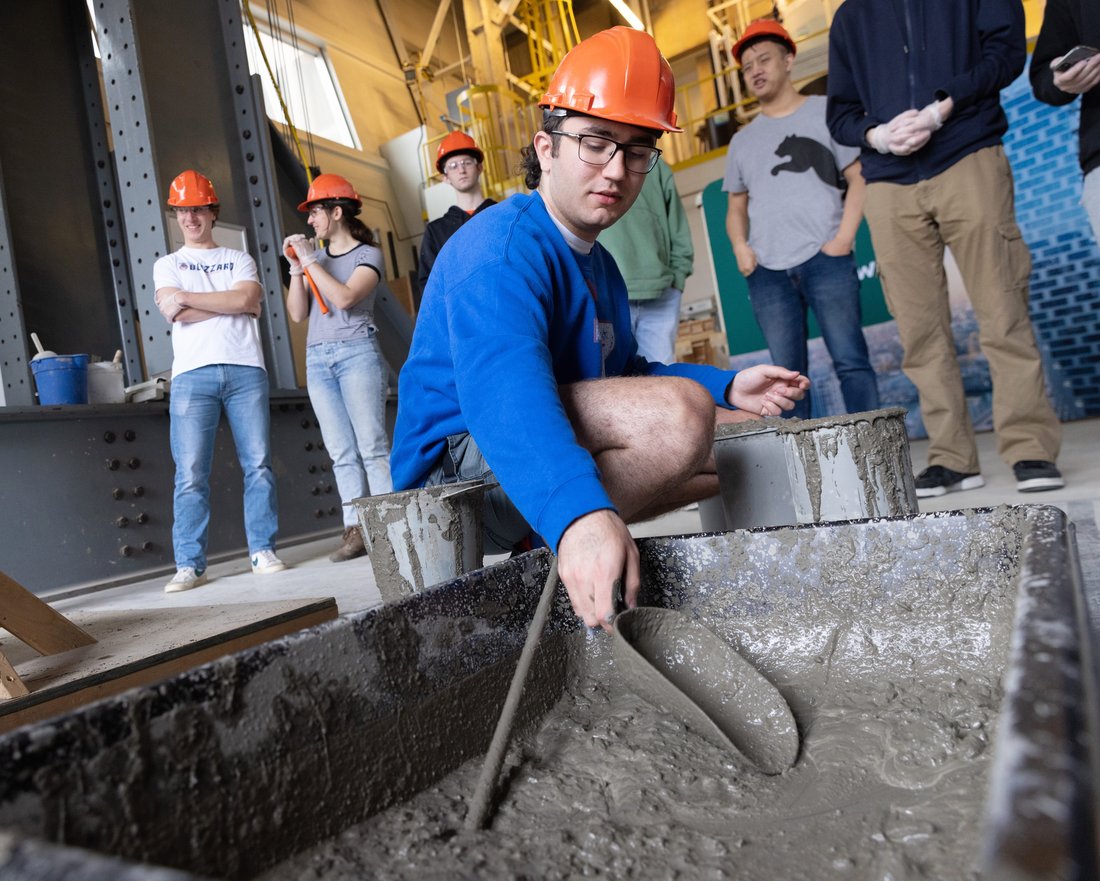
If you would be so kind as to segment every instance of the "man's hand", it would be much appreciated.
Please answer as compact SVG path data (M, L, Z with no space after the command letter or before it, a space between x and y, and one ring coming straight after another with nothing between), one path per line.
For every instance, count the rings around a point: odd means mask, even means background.
M185 307L183 304L179 303L177 297L180 291L173 291L162 296L159 293L155 295L155 301L159 311L162 315L169 323L173 323L178 315Z
M735 255L739 270L743 276L750 276L757 266L757 259L755 253L746 241L745 242L739 245L735 245L733 249Z
M855 243L849 239L843 239L838 235L824 244L820 251L828 256L837 257L841 257L851 254Z
M1084 94L1100 83L1100 53L1080 62L1063 72L1054 71L1053 78L1054 85L1061 90L1070 94ZM1062 56L1051 61L1052 70L1061 62Z
M289 241L297 257L300 264L303 269L316 262L318 258L313 240L308 239L303 235L300 234L295 236L290 237Z
M574 610L588 627L600 626L610 631L614 613L613 583L621 579L627 606L635 607L640 584L639 556L636 545L625 523L615 511L604 509L589 513L575 520L563 534L558 547L559 575L569 594Z
M775 416L793 408L794 402L803 399L810 385L810 380L796 371L773 365L756 365L737 372L730 387L727 400L732 406L763 416Z
M885 124L873 127L867 131L866 138L869 144L882 154L890 153L901 156L908 155L923 147L931 137L931 132L917 124L920 112L914 109L904 111Z

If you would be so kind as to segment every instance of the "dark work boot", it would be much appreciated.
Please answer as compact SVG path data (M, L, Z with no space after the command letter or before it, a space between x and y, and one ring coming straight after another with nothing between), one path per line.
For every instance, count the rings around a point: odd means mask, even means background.
M342 545L335 551L329 555L329 560L333 562L342 562L362 556L367 553L359 526L349 526L344 529Z

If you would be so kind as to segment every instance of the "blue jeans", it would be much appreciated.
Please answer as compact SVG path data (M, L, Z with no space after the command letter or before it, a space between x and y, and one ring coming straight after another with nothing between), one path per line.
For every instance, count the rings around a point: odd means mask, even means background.
M191 566L200 572L205 569L210 508L209 501L210 477L217 429L223 407L231 430L244 478L244 521L250 554L274 548L278 531L277 518L276 483L271 464L269 433L270 418L267 374L262 368L217 363L190 371L173 378L170 396L170 434L172 455L176 466L174 500L173 547L177 567Z
M807 344L807 307L812 308L833 362L848 413L878 409L879 405L877 385L862 330L859 285L853 256L833 257L820 252L804 263L787 270L771 270L759 265L746 279L752 307L775 364L809 375ZM785 415L810 418L810 400L808 395Z
M669 364L674 361L675 341L678 332L680 305L682 292L670 286L658 298L641 300L630 300L629 304L631 317L632 329L638 345L638 352L648 360Z
M321 429L325 445L333 462L333 470L341 500L345 504L357 498L393 492L385 414L388 370L374 335L346 341L316 343L308 347L306 356L308 392ZM343 507L344 526L356 526L358 522L355 507Z

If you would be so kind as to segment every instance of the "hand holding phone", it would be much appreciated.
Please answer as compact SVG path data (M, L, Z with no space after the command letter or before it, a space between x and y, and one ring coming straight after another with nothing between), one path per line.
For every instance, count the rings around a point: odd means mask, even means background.
M1080 62L1100 53L1099 49L1083 45L1077 45L1070 50L1053 66L1053 70L1059 73L1064 73Z

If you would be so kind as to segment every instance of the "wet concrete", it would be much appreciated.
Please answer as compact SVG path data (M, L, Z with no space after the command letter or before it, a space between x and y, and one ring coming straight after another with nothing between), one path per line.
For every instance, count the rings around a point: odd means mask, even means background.
M608 663L606 636L586 637L559 591L521 710L521 730L494 826L485 833L459 833L465 805L506 689L549 563L544 552L525 555L390 606L328 624L0 739L0 833L15 836L14 858L0 848L0 876L25 881L16 861L29 841L50 861L49 841L220 878L252 878L283 864L273 877L460 877L562 877L600 871L618 877L967 878L981 860L985 879L1096 877L1095 817L1088 752L1095 744L1078 713L1096 699L1083 670L1075 605L1080 576L1061 512L1030 508L642 541L643 603L689 613L721 635L780 688L798 720L804 748L792 770L772 778L759 774L628 692ZM63 877L96 879L91 866Z
M779 774L792 766L799 752L799 734L792 712L779 690L731 648L730 644L699 622L679 611L640 606L617 615L612 638L615 671L625 687L657 708L675 718L722 749L750 762L755 769L768 774Z
M1014 611L1015 566L1021 546L1000 536L987 535L961 557L953 540L913 533L899 549L842 541L825 550L836 565L819 571L819 590L802 591L786 575L810 562L808 549L784 533L757 550L771 569L744 576L736 598L713 591L689 610L771 675L796 709L804 745L794 769L774 777L765 776L633 694L609 659L608 639L599 633L586 642L587 675L558 704L539 729L515 749L508 785L490 832L459 832L478 767L475 760L420 796L265 874L263 880L433 877L564 878L601 874L625 878L977 878L986 786ZM923 557L925 566L894 572L899 555ZM947 571L935 562L941 556L954 562Z

